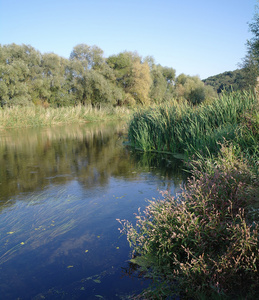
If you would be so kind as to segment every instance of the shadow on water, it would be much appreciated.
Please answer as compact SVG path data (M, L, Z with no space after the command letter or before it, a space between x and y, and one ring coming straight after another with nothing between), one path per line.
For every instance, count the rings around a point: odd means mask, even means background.
M130 250L125 236L120 237L118 219L126 219L134 221L134 214L139 207L144 208L147 204L146 200L155 197L160 197L159 190L169 190L173 193L179 191L183 178L180 162L164 155L151 155L136 153L123 146L125 131L124 123L92 124L61 126L52 128L36 129L11 130L0 132L0 293L4 299L126 299L134 293L138 293L150 283L146 279L135 276L125 276L124 272L130 256Z

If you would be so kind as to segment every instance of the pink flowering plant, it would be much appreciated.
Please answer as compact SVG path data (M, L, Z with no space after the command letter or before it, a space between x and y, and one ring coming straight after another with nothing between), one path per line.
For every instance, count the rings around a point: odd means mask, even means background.
M136 225L131 224L127 221L119 221L122 225L121 231L126 234L133 251L133 257L132 262L137 264L154 279L154 285L137 297L145 299L165 299L170 296L180 295L181 299L235 299L238 295L252 300L259 291L259 278L258 274L259 264L258 226L259 222L259 185L258 176L254 169L244 157L238 153L238 149L231 145L222 145L220 153L216 159L200 159L192 163L192 175L182 193L176 197L172 197L166 192L162 192L163 199L150 201L144 212L139 211L136 215Z

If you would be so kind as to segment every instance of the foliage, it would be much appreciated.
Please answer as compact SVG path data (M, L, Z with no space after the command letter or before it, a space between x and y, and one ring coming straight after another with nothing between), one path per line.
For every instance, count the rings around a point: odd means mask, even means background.
M152 57L143 58L136 52L127 51L105 58L102 49L94 45L79 44L74 47L68 60L53 53L41 53L29 45L20 45L12 44L0 46L0 105L4 108L8 107L38 105L45 107L60 107L92 104L99 106L103 104L132 106L136 105L147 106L153 103L159 103L171 101L177 95L175 83L175 69L156 65ZM194 103L199 103L212 95L199 79L194 86L186 88L185 98Z
M151 84L150 71L149 67L147 62L142 62L140 56L135 52L124 52L117 55L114 55L108 58L107 61L108 65L115 71L117 86L121 87L126 94L130 94L131 97L134 98L137 103L145 105L149 104L149 98L148 96Z
M143 293L143 299L166 299L180 295L182 299L231 299L242 296L253 300L259 289L259 280L258 276L259 260L258 226L259 216L258 209L259 181L253 168L245 158L239 155L238 147L223 145L217 159L203 159L193 162L192 176L187 183L186 189L182 194L175 198L163 192L164 199L151 201L143 213L139 212L136 217L137 221L135 227L127 221L121 221L123 233L127 234L127 238L134 252L132 262L136 263L154 279L155 283L151 288Z
M238 69L234 71L229 71L213 76L209 77L203 81L207 86L211 86L219 93L226 91L228 92L241 90L248 89L250 88L250 84L248 84L247 75L245 70L243 69Z
M204 84L200 79L198 76L190 76L183 74L181 74L177 77L176 82L176 92L177 98L183 98L189 102L190 103L195 105L203 102L207 99L210 99L216 97L216 94L213 89L209 86L204 85Z
M254 117L253 122L254 130L245 132L245 127L250 126L249 120L245 120L245 115L249 112L254 110L254 115L257 110L255 109L258 104L256 97L252 92L241 92L223 93L221 97L210 103L203 104L197 107L194 107L185 102L179 103L175 101L170 104L166 104L140 111L135 114L129 126L129 140L133 146L144 151L165 151L173 153L183 153L189 156L198 151L204 155L209 152L214 153L219 150L219 143L225 140L232 141L245 147L248 142L252 146L257 147L259 137L256 129L258 125L258 117Z
M259 15L258 10L259 8L257 4L253 20L249 25L250 30L253 35L253 37L248 41L247 42L247 53L243 61L242 65L246 73L246 78L249 84L254 87L257 85L257 78L259 75Z
M152 64L151 71L152 84L150 90L149 94L154 103L158 104L170 100L170 98L174 98L175 94L174 91L175 71L174 69L166 67L161 67L163 66L159 65Z

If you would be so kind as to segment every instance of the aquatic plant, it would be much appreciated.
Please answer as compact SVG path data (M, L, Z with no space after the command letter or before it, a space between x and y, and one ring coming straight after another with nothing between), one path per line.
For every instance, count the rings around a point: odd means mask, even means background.
M149 109L136 113L130 123L128 133L130 142L132 146L143 151L152 151L178 153L184 153L189 156L197 152L204 154L208 152L215 153L220 150L219 142L221 143L225 140L238 143L247 142L255 144L258 142L258 130L256 135L256 130L248 132L250 136L248 139L243 125L241 124L248 112L253 111L258 103L257 99L252 91L238 91L240 92L224 93L212 102L199 105L201 106L194 107L185 102L181 103L174 101L172 103L149 108ZM243 135L239 135L242 131Z

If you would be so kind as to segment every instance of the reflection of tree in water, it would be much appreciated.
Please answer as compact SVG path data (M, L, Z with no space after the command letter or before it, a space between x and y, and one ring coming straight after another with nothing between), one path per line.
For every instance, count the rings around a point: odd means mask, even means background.
M182 180L181 168L170 158L163 156L135 153L122 145L125 130L124 124L95 124L73 125L59 127L40 129L12 130L1 134L0 139L0 201L4 202L22 192L30 192L44 188L50 184L63 184L72 180L76 180L86 189L104 186L108 183L110 176L131 179L136 178L142 171L161 176L167 180L172 180L172 174L174 174L175 185L180 183Z
M151 173L151 174L159 177L162 181L168 182L167 187L169 189L171 184L176 187L180 186L184 178L187 178L187 174L183 171L184 167L183 161L179 159L173 158L175 157L169 154L154 153L132 152L132 157L136 166L143 171Z
M0 137L0 199L5 201L21 192L26 192L41 189L50 184L57 184L66 182L76 178L86 187L93 187L96 185L105 185L111 173L115 171L122 158L126 161L125 149L120 147L122 140L118 140L119 136L124 128L120 125L87 125L49 128L41 130L32 129L20 131L11 131L4 134ZM116 157L120 157L119 161Z

